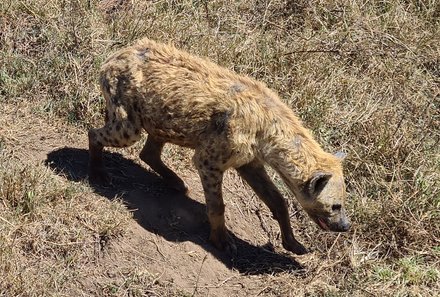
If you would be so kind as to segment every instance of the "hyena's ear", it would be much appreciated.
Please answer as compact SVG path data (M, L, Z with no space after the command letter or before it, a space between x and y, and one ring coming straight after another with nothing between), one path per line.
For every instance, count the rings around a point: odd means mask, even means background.
M317 197L324 188L329 180L332 176L332 175L328 173L318 172L313 175L313 177L309 180L308 185L308 190L310 197L315 198Z
M347 156L347 154L346 153L342 151L339 151L335 153L334 156L336 157L341 161L343 161Z

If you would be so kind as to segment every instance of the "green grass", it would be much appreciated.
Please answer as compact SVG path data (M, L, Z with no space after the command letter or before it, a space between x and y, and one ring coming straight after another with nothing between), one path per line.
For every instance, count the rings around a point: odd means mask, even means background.
M435 287L438 282L439 282L440 278L438 267L427 265L423 258L414 256L412 257L408 257L402 258L388 266L380 265L374 267L371 279L373 283L384 284L391 289L394 289L397 294L403 296L407 295L414 296L418 296L415 292L411 294L411 290L420 286L425 287Z

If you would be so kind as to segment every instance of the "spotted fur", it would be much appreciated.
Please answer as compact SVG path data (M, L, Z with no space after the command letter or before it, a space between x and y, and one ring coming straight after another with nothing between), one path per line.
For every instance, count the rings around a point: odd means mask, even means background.
M165 143L172 143L194 149L193 161L199 173L204 190L211 229L210 240L219 248L233 251L235 247L225 225L224 214L225 207L222 197L222 177L226 169L235 168L273 212L280 225L283 245L286 249L299 254L306 253L305 248L293 237L286 202L265 171L264 165L271 166L282 178L310 216L321 228L337 231L345 231L349 225L344 209L345 189L340 158L324 152L290 108L279 99L278 95L264 84L248 77L236 74L209 61L179 50L172 46L158 43L148 39L141 39L133 45L118 51L109 57L102 66L100 76L100 86L106 102L106 123L103 128L89 130L89 144L90 152L89 179L104 182L109 180L102 161L102 151L105 146L122 147L131 145L140 139L142 131L148 132L148 139L139 157L144 161L173 187L183 191L187 190L185 183L168 167L162 162L160 155Z

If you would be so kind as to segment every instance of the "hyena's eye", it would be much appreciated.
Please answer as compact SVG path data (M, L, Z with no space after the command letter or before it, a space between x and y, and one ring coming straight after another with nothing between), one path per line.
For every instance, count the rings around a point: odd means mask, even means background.
M332 205L332 211L340 211L342 207L341 204L336 204Z

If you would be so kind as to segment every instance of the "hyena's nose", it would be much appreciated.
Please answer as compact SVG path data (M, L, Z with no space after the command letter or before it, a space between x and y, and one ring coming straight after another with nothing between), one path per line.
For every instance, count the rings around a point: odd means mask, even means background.
M345 209L342 209L341 211L341 215L337 225L338 225L339 232L345 232L349 230L351 226L350 220L346 214Z
M340 230L341 232L345 232L349 230L351 226L351 225L350 221L346 219L347 220L343 220L340 225Z

